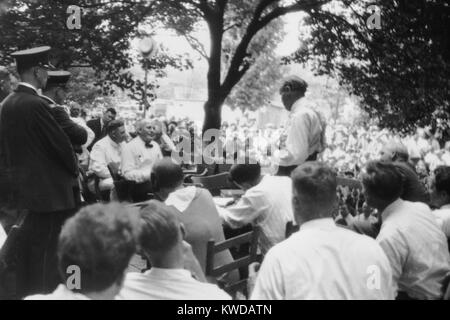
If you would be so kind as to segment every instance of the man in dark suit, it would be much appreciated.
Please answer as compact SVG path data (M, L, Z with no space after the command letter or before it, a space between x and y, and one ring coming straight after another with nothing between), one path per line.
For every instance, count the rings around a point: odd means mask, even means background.
M0 163L7 174L7 178L14 201L17 208L28 212L22 226L17 246L18 257L16 274L17 278L17 298L40 292L50 292L55 289L59 281L57 266L56 250L58 234L64 221L76 211L80 201L76 181L78 173L77 161L69 139L52 115L50 106L36 91L45 87L47 81L48 55L51 47L39 47L14 53L21 81L14 93L3 101L0 111Z
M107 124L111 121L115 119L117 113L115 109L113 108L109 108L104 111L102 118L94 119L87 121L87 126L92 129L92 130L95 134L95 138L91 144L91 145L87 147L90 152L92 148L95 143L106 136L106 130Z
M42 96L49 104L54 118L69 138L74 148L75 152L80 153L82 152L81 146L86 143L88 136L87 130L70 119L69 112L63 105L66 99L66 85L71 75L69 71L48 71L48 78L46 86L43 92Z

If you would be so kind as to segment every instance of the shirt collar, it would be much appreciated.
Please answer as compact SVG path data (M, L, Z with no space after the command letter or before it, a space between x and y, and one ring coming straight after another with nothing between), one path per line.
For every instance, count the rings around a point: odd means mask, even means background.
M398 208L402 206L404 202L402 199L399 198L386 207L382 213L382 219L383 221L390 216L393 212L397 211Z
M46 100L51 104L54 105L58 105L54 100L49 97L45 95L41 94L40 96Z
M38 93L37 87L36 89L33 85L32 85L26 82L19 82L18 85L24 86L34 90L36 93L37 95Z
M144 273L146 275L153 276L159 278L175 278L182 279L191 278L193 279L191 274L189 270L183 269L177 269L159 268L153 267L149 270Z
M196 194L196 190L197 190L195 186L189 186L174 191L174 192L170 193L169 197L166 199L165 204L169 206L174 206L178 211L183 212L186 210L194 199Z
M109 135L107 135L106 138L109 142L114 148L118 148L121 146L115 142L111 139Z
M301 99L302 99L304 98L300 98L300 99L296 100L293 105L291 109L290 115L291 113L291 115L296 113L302 106L302 104Z
M311 229L322 229L326 228L335 227L336 226L332 218L330 217L331 218L326 218L314 219L301 224L300 229L300 230Z
M450 209L450 204L445 204L447 205L443 205L440 209Z

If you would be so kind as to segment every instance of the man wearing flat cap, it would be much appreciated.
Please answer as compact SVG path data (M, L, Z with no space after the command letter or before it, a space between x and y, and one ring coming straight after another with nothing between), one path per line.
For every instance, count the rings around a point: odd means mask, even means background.
M79 204L79 193L75 186L78 173L78 166L70 140L55 120L48 102L39 95L38 90L45 88L48 76L48 55L51 48L46 46L16 52L11 55L16 59L17 68L21 81L14 92L5 99L0 108L0 163L8 174L11 195L17 208L28 212L22 225L18 242L17 283L17 298L36 293L52 292L59 282L57 267L56 249L58 235L64 221L75 212Z
M314 110L306 106L302 101L308 86L304 80L296 76L291 76L286 78L280 90L282 101L286 109L290 112L288 121L285 132L286 142L278 157L279 163L279 167L277 175L286 176L290 176L291 172L299 165L307 161L315 161L319 152L323 151L325 142L324 140L325 124L321 119L320 115Z

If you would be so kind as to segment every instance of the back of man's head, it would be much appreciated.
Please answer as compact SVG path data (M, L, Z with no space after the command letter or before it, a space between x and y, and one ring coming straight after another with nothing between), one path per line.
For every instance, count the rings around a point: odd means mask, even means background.
M256 182L260 178L261 174L261 167L259 163L255 161L252 162L250 159L246 158L244 164L236 164L231 167L230 172L230 178L235 182L241 185L244 183L248 183L252 184Z
M390 162L378 161L371 161L366 166L362 174L362 181L365 193L367 203L373 207L378 208L377 204L381 201L382 203L387 204L391 203L396 200L401 196L403 187L403 177L394 164Z
M450 204L450 166L440 166L435 169L434 173L434 177L432 194L432 198L439 200L438 203L439 206Z
M177 245L181 243L182 239L180 229L181 227L179 217L179 213L175 208L167 206L163 203L152 199L145 207L140 210L141 225L139 239L140 247L149 257L153 258L157 256L161 257Z
M151 179L153 185L156 190L154 191L158 191L162 189L174 189L181 185L183 181L184 177L183 171L180 165L176 163L169 157L165 157L157 161L156 161L152 168Z
M107 134L110 135L114 133L117 129L124 126L124 121L120 119L116 119L118 120L113 120L108 123L106 129Z
M293 192L293 201L294 211L300 220L305 221L332 216L332 211L336 203L336 190L337 186L336 173L333 169L322 163L318 162L306 162L295 169L292 174Z
M82 293L97 293L105 290L115 284L121 284L122 278L130 260L136 249L138 225L138 219L124 207L118 204L93 204L82 209L65 223L59 237L58 249L59 269L62 278L66 281L73 272L72 268L79 268L80 276L80 288L73 289Z

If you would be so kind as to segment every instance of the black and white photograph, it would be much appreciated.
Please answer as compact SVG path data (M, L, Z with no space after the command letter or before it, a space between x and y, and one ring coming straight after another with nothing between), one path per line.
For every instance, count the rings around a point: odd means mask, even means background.
M170 305L152 305L167 316L177 319L279 317L290 303L277 300L450 300L450 2L443 0L0 0L0 300L176 300Z

